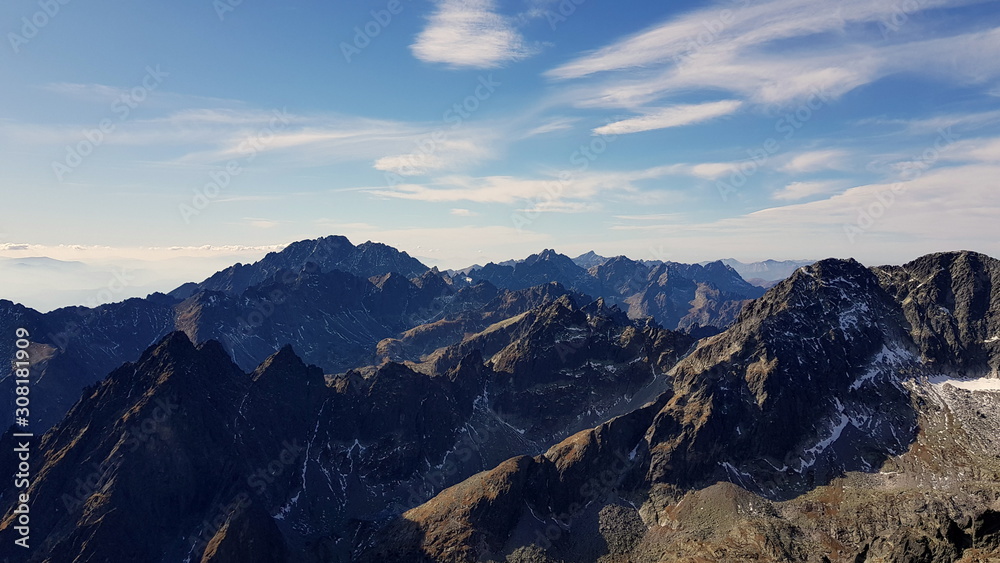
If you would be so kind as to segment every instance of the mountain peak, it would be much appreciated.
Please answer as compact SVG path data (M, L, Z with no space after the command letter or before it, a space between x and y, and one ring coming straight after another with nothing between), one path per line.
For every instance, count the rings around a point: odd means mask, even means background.
M315 269L324 273L338 270L364 278L395 272L408 278L422 275L428 268L419 261L390 246L370 241L355 246L344 236L332 235L323 238L300 241L290 244L281 251L268 253L262 260L249 265L237 264L214 274L199 284L184 284L170 293L172 297L184 299L200 291L214 290L238 295L250 287L257 285L283 271L299 272L304 269Z
M528 264L532 264L543 261L573 262L569 257L559 253L552 249L544 249L542 252L528 257L521 263Z
M584 254L573 258L573 262L585 269L589 269L602 264L609 259L598 254L592 250Z
M828 283L843 281L851 282L858 285L867 286L877 280L871 270L853 258L843 259L829 258L817 262L811 265L801 267L792 275L791 279L807 277L823 280Z

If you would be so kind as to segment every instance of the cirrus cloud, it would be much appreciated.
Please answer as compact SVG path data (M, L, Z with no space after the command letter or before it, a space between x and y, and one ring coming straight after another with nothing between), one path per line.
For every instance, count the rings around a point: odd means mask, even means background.
M603 135L626 134L676 127L698 123L734 113L742 106L742 102L733 100L723 100L710 103L677 105L648 112L644 115L611 123L593 130L594 134Z

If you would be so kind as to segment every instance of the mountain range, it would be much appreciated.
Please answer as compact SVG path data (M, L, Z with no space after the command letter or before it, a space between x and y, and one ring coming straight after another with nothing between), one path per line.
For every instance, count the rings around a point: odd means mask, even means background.
M485 320L497 316L490 303L507 293L550 282L585 295L607 295L608 302L625 308L631 318L651 317L665 327L703 335L721 330L746 301L763 293L745 282L732 270L718 263L702 266L667 263L652 267L620 257L596 269L584 270L564 256L548 250L508 266L492 264L470 275L452 275L428 268L409 255L382 244L367 242L356 246L343 236L296 242L250 265L236 264L198 283L187 283L166 294L159 293L96 307L69 307L43 313L0 299L0 329L10 333L20 326L32 333L38 396L32 413L45 430L61 419L86 385L94 383L125 361L134 360L147 348L172 331L181 330L197 343L213 339L219 341L242 370L249 371L286 343L294 343L305 361L331 373L375 361L377 344L412 330L424 335L445 335L440 326L456 327L457 317L466 323L473 310L485 307ZM14 355L13 341L0 344L0 354ZM452 334L429 342L436 348L445 345ZM440 322L433 331L420 326ZM499 314L514 313L509 304ZM13 409L13 396L3 397Z
M0 327L32 331L38 435L32 466L32 550L0 544L0 557L12 561L399 562L909 561L988 561L1000 552L1000 261L974 252L934 253L904 265L868 268L852 260L831 259L797 267L765 293L724 262L690 265L584 255L573 259L550 250L514 262L441 273L390 247L331 237L296 243L251 265L238 265L170 292L94 308L67 308L44 314L0 300ZM0 536L9 536L17 521L15 490L7 481L0 489ZM10 430L0 440L4 452L17 446ZM15 472L6 456L0 470Z

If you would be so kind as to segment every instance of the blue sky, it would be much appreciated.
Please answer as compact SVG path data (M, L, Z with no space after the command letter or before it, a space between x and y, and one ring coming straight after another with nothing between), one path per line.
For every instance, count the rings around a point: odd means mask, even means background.
M385 0L338 2L232 0L129 4L96 0L15 0L0 6L4 42L0 54L0 182L6 209L0 220L0 296L42 307L143 294L202 277L231 262L252 260L291 241L331 234L389 243L433 265L455 267L525 256L542 248L674 260L855 257L869 264L900 263L932 251L970 249L1000 256L1000 5L995 1L893 0L724 0L720 2L599 2L595 0Z

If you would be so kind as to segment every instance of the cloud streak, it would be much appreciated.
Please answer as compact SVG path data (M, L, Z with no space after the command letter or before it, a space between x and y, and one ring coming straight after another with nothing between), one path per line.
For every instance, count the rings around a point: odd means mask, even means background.
M811 0L773 0L732 8L718 7L698 10L660 24L548 71L548 77L561 81L591 78L599 83L578 89L576 104L587 107L640 107L677 93L701 90L729 92L759 105L786 104L804 99L818 91L835 98L895 72L936 74L939 79L964 83L988 83L1000 75L1000 29L953 35L940 34L935 40L912 39L920 35L903 33L887 39L878 30L879 23L891 22L898 9L896 1L847 0L835 3L817 3ZM917 11L978 2L966 1L929 0L919 3ZM809 38L808 46L788 44ZM918 27L912 17L908 25Z
M801 153L794 155L780 168L783 172L793 173L808 173L829 170L837 170L842 168L847 155L846 151L840 150L824 150L820 151L812 151Z
M677 105L648 112L644 115L611 123L593 130L594 134L603 135L628 134L677 127L699 123L734 113L742 106L742 102L733 100L725 100L700 104Z
M512 176L495 176L477 177L456 175L441 178L426 184L402 184L387 188L370 188L365 191L379 197L434 203L469 201L475 203L504 204L532 203L530 209L541 212L578 213L596 210L600 207L594 200L601 198L606 201L612 198L629 198L644 197L639 183L671 175L690 174L692 167L688 165L672 165L641 170L618 172L589 172L577 174L568 182L559 181L557 173L547 178L524 178ZM670 193L659 190L657 194Z
M777 200L792 201L799 200L816 195L829 193L841 187L842 182L826 181L816 181L812 182L793 182L773 194L773 198Z

